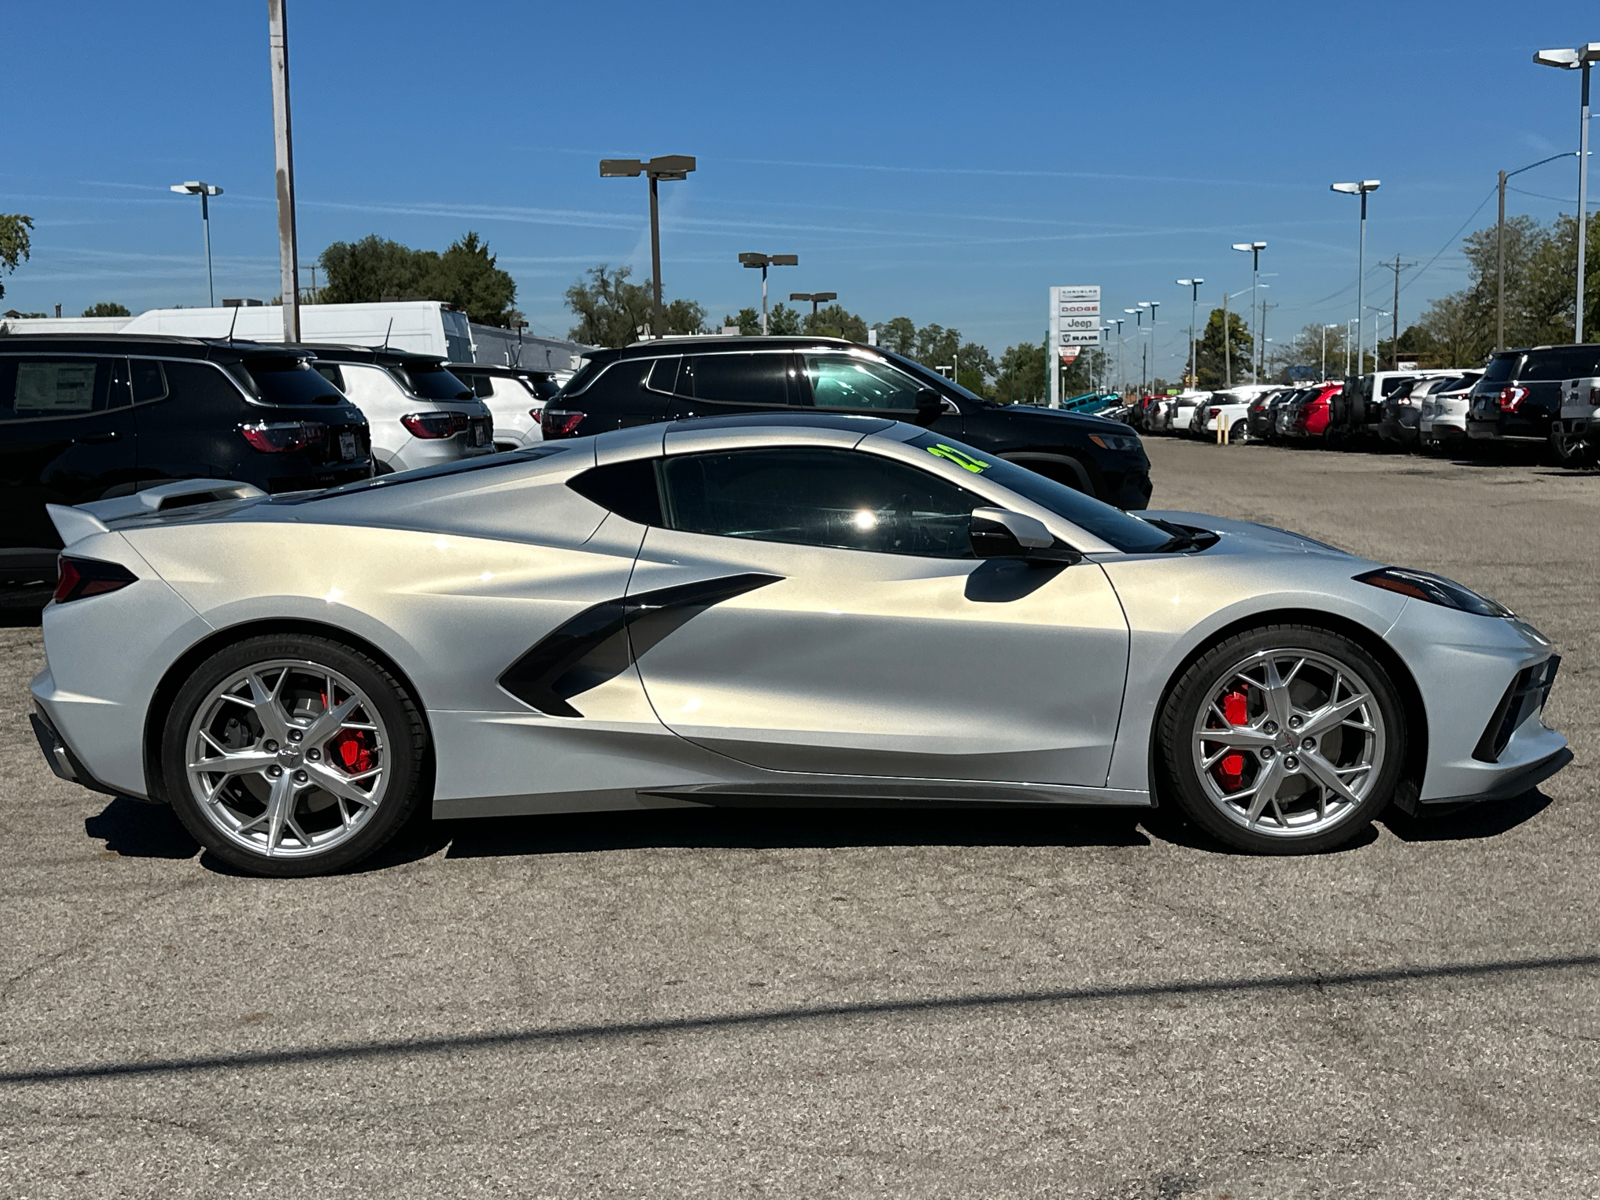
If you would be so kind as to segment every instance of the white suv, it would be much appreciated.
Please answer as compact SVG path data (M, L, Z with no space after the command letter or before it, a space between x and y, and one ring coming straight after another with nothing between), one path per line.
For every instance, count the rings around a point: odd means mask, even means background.
M1423 398L1418 419L1418 434L1423 450L1440 449L1453 442L1464 442L1466 437L1466 419L1473 387L1483 375L1483 370L1460 371L1458 380L1446 380L1444 386L1434 388Z
M558 393L559 387L551 373L514 367L479 364L449 363L447 369L471 388L490 410L494 423L494 441L499 450L509 450L542 441L541 420L545 404Z
M365 414L371 431L372 455L378 475L495 453L493 418L487 406L464 383L444 367L442 357L360 346L307 344L300 347L316 355L313 367L343 392Z

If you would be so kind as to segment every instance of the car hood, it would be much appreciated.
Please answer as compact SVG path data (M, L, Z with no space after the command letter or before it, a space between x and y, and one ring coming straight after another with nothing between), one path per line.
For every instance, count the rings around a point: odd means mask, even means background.
M1358 556L1309 536L1257 523L1223 518L1207 514L1177 511L1147 511L1137 514L1143 518L1165 521L1188 528L1209 531L1217 534L1219 539L1216 545L1207 549L1206 554L1305 554L1346 559L1356 562L1368 561Z
M999 411L1004 411L1018 419L1030 422L1064 422L1086 434L1126 432L1126 427L1118 422L1101 417L1072 411L1016 406L999 406Z

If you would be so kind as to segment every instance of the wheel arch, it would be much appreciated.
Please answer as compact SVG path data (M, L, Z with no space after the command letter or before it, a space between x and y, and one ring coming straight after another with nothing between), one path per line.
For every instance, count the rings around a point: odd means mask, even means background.
M152 694L143 725L142 756L148 793L152 801L170 803L161 769L161 735L179 690L201 663L224 648L252 637L301 634L333 640L376 661L405 687L423 723L426 744L424 770L428 770L433 756L433 740L429 715L411 678L392 656L370 641L344 627L305 619L260 619L219 629L189 648L169 666Z
M1378 633L1354 620L1320 610L1306 609L1278 609L1246 615L1203 638L1177 665L1164 684L1155 711L1157 719L1152 722L1148 752L1152 798L1160 802L1155 794L1158 781L1164 781L1160 766L1160 718L1177 683L1195 661L1227 638L1265 626L1288 624L1309 626L1345 636L1371 654L1388 674L1400 695L1402 717L1406 724L1406 754L1395 800L1403 810L1414 807L1422 786L1427 761L1429 732L1422 694L1413 675L1399 654Z

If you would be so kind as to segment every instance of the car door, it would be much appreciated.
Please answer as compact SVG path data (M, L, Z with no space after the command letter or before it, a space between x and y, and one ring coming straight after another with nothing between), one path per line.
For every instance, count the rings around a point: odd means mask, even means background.
M804 401L819 410L877 416L921 424L917 407L919 396L930 389L928 384L886 362L865 355L836 352L800 352L800 380L806 392ZM953 402L945 399L943 412L930 427L948 436L964 437L961 411Z
M850 446L860 435L838 433L838 444L743 447L667 456L658 466L664 518L647 532L628 588L629 604L647 614L631 627L634 654L648 696L662 722L686 739L745 763L779 771L904 778L1105 785L1129 653L1126 621L1103 571L1091 561L1063 567L974 558L968 534L971 510L993 502L930 472Z
M109 356L61 354L0 355L0 543L8 552L7 561L48 562L61 543L46 513L45 504L75 505L134 488L136 452L135 430L120 359Z
M668 409L669 419L766 411L780 411L801 403L793 353L784 351L689 354L657 361L646 381L648 390L672 394Z
M218 364L202 360L134 356L127 361L138 434L138 471L141 488L173 480L210 477L238 479L241 460L249 451L238 427L251 417L242 387Z

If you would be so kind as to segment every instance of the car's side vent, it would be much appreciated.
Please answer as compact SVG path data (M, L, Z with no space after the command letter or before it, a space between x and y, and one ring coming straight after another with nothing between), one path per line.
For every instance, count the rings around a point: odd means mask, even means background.
M1560 662L1559 655L1552 655L1543 662L1519 671L1506 690L1484 730L1473 752L1473 759L1492 763L1497 762L1515 730L1531 715L1542 710L1554 681Z
M748 573L674 586L603 602L585 609L545 636L510 666L497 680L502 688L531 707L552 716L576 718L584 715L569 702L571 698L600 685L624 671L629 663L709 606L781 580L781 576Z

